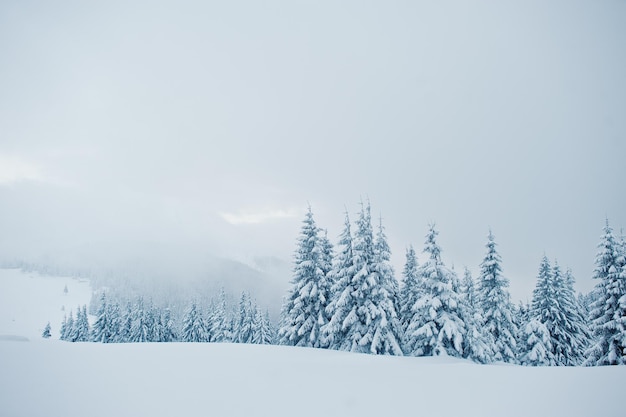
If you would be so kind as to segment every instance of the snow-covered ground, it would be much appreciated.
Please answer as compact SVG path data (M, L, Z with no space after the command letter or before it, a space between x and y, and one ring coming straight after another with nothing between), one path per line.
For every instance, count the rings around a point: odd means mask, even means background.
M88 282L84 280L62 277L43 276L36 273L25 273L18 269L0 269L0 338L6 338L10 336L18 336L30 339L39 339L46 324L49 320L52 328L52 338L59 338L59 328L64 315L73 310L75 315L78 306L89 304L92 291ZM68 291L64 292L66 286Z
M450 358L381 357L340 352L273 346L226 344L121 344L69 343L35 337L46 321L62 317L61 305L70 306L88 301L88 290L81 299L79 289L74 289L76 299L66 303L73 291L74 281L67 281L69 292L66 299L62 292L65 281L55 278L34 277L14 271L0 271L0 335L28 337L30 342L15 341L17 337L0 339L0 416L208 416L459 416L626 416L623 395L626 367L580 368L533 368L499 365L478 365ZM8 320L4 317L7 310L13 313ZM5 303L22 308L6 308Z

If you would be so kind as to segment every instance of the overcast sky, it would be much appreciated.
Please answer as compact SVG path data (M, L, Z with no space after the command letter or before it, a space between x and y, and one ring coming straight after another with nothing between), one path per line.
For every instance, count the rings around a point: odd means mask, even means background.
M606 216L617 230L626 224L626 1L376 1L67 2L7 1L0 2L0 250L3 257L64 257L72 260L107 247L96 259L151 253L149 248L164 244L183 252L208 253L240 259L271 255L290 261L307 203L335 242L347 208L355 219L361 197L370 199L374 215L383 217L399 276L406 246L413 243L420 254L429 221L437 223L445 262L477 272L489 227L495 234L514 299L529 299L543 252L573 269L579 290L590 290L594 255Z

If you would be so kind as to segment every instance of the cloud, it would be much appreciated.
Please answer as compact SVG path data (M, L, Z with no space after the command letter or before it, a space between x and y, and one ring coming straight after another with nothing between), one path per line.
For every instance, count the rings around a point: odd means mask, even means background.
M219 214L224 220L233 225L248 224L257 224L264 223L275 220L286 219L297 217L298 211L294 209L267 209L265 210L243 210L233 213L220 212Z
M34 163L15 156L5 155L0 154L0 185L9 185L23 181L34 181L41 182L45 180L41 167Z

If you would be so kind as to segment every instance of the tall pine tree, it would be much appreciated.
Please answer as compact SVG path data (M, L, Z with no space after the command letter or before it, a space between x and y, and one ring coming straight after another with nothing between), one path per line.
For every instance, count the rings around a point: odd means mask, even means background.
M480 275L478 281L478 300L483 316L483 325L493 340L494 360L515 363L516 339L517 330L513 316L513 308L508 290L509 282L502 274L501 264L502 260L496 249L496 245L494 237L490 230L486 246L487 252L480 266Z
M330 286L325 270L329 269L328 244L318 238L318 228L314 220L310 206L303 223L295 256L294 275L292 281L292 288L283 307L282 325L279 331L280 343L286 345L309 347L326 347L321 338L321 328L328 323L328 316L326 310L330 297Z
M596 298L591 307L591 325L595 340L587 351L586 365L607 365L626 364L626 273L624 269L625 260L621 244L615 238L607 220L601 240L598 246L599 250L596 256L594 273L593 278L598 281L594 290Z

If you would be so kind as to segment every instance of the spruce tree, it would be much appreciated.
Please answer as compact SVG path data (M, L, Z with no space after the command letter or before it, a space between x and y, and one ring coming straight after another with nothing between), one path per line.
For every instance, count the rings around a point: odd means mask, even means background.
M483 321L483 317L478 304L474 282L469 269L465 268L463 280L461 282L461 289L459 309L460 316L465 325L466 330L464 342L463 356L479 363L487 363L491 361L493 356L493 342L489 333L487 333L482 325Z
M622 250L622 245L614 238L612 229L607 219L601 240L598 246L599 250L596 256L594 273L593 278L598 281L594 290L596 298L591 307L591 325L595 340L586 352L587 358L584 364L591 365L607 365L626 364L626 274L624 270L625 259Z
M415 251L411 244L406 251L404 268L402 273L403 279L403 284L401 288L399 305L400 303L400 317L403 328L403 332L405 332L412 316L411 309L421 297L421 289L418 276L418 263Z
M552 353L553 347L552 347L550 334L547 327L536 317L531 316L528 322L524 323L520 331L519 344L519 364L533 366L551 365L555 364L554 357Z
M241 295L239 305L239 311L235 331L235 336L234 341L238 343L252 343L255 327L255 308L248 293L244 291Z
M227 314L227 303L224 288L221 287L218 301L215 306L211 320L211 342L230 342L232 336L231 334L232 330L230 327L230 321Z
M401 343L402 335L398 330L395 303L386 285L386 278L381 275L380 257L376 255L371 220L370 208L368 203L367 207L362 206L352 247L354 273L350 286L352 290L351 303L345 306L347 313L342 325L346 332L341 349L356 352L377 354L402 355Z
M427 232L424 253L428 254L428 259L419 267L418 274L421 285L420 297L415 302L410 311L411 317L405 333L405 352L410 355L417 356L431 356L440 355L463 356L466 328L460 316L460 298L455 289L453 272L444 265L441 259L441 249L436 242L436 237L438 233L432 223Z
M321 338L321 328L329 321L326 310L330 297L330 285L325 272L329 267L327 256L324 246L318 236L318 230L310 206L303 223L295 256L294 274L291 282L292 286L283 309L282 325L279 331L280 343L286 345L309 347L324 347Z
M48 322L44 329L42 333L42 337L46 339L50 338L51 336L51 329L50 322Z
M487 333L491 336L493 343L494 360L515 363L516 339L517 329L514 322L513 309L508 290L509 282L502 274L501 264L502 260L496 249L496 243L491 230L488 235L488 240L486 246L487 252L480 266L480 275L478 281L477 297L483 316L483 325Z
M186 342L208 342L206 326L201 314L198 309L197 304L193 302L184 317L181 337L181 341Z
M102 291L98 308L96 315L96 320L92 329L92 339L94 342L107 343L111 343L115 341L115 335L112 322L111 311L107 303L106 294Z
M84 305L81 309L80 305L77 310L75 325L74 341L79 342L86 342L90 340L90 331L88 319L87 315L86 306Z
M349 350L350 345L347 341L347 331L346 320L353 304L355 303L354 296L353 277L355 273L354 259L352 247L352 240L351 225L348 213L345 213L344 227L339 239L339 250L333 262L333 266L329 274L329 282L332 283L330 290L330 299L325 311L329 319L328 323L321 328L322 334L321 341L321 345L337 350Z

